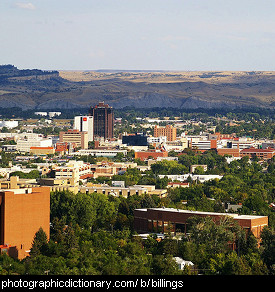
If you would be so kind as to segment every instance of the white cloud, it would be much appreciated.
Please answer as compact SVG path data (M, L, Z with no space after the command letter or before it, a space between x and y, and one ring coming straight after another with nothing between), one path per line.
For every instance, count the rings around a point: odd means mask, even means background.
M21 2L17 2L16 4L15 2L15 6L22 9L35 10L35 6L30 2L26 3Z

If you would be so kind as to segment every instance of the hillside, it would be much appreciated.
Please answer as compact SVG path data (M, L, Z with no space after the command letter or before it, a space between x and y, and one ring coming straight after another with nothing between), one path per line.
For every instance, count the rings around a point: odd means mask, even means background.
M256 108L275 108L275 72L165 72L117 71L113 70L105 71L101 70L95 71L60 71L20 70L10 64L5 66L12 66L8 72L3 73L4 66L0 66L0 107L4 108L13 107L19 107L23 109L55 109L86 108L103 100L116 108L122 108L126 106L132 106L138 108L167 107L192 109L203 108L211 109L225 108L230 109L241 108L245 109Z

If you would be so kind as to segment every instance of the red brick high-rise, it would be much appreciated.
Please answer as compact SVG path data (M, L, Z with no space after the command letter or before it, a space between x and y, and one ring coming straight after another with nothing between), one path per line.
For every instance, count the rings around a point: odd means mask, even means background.
M0 251L7 250L8 254L15 258L21 259L25 257L29 254L35 234L39 229L41 227L47 235L48 239L50 235L50 187L32 187L34 188L12 189L0 190Z
M97 137L103 137L104 139L113 138L114 132L114 117L113 108L103 102L99 102L99 104L94 107L90 107L89 114L94 117L93 118L94 122L94 138Z

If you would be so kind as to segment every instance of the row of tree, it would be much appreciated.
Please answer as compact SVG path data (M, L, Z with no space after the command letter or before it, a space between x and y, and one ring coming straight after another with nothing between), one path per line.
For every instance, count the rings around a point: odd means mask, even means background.
M159 241L154 234L143 240L136 234L133 228L133 209L140 208L155 207L165 203L158 198L145 195L125 198L121 197L114 197L95 193L91 194L82 193L74 194L64 191L51 193L51 220L50 241L42 229L36 233L31 250L30 256L20 261L12 259L5 255L0 255L0 274L21 274L42 275L46 273L54 275L168 275L185 274L236 274L259 275L274 273L275 237L274 229L270 227L265 227L262 233L261 247L257 249L257 241L251 233L246 236L245 232L228 217L222 218L218 225L209 218L203 218L193 217L189 219L189 235L174 237L169 232L165 239ZM179 270L173 257L178 256L195 263L194 270L188 267L183 271ZM234 252L230 246L234 242L236 247Z

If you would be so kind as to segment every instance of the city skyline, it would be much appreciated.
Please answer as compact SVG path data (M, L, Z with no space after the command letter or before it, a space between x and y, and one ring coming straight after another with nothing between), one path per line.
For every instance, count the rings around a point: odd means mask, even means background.
M49 0L2 0L0 4L0 12L1 64L13 64L21 69L34 68L49 70L95 70L99 69L138 70L195 71L275 71L275 37L275 2L270 0L256 1L247 0L235 1L199 0L195 1L175 0L171 1L155 0L146 1L104 0L99 1L95 0L83 1L61 0L57 1Z

